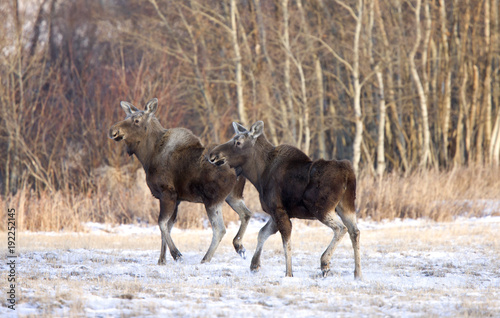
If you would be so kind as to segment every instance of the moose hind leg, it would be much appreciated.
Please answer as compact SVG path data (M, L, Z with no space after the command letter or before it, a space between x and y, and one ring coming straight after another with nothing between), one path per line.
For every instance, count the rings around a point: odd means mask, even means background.
M260 257L262 252L263 246L265 242L269 237L277 232L277 228L275 223L273 219L271 218L270 218L267 223L263 226L259 232L258 237L258 241L256 249L254 254L252 258L250 269L255 272L259 270L260 266Z
M233 245L237 253L244 259L246 258L246 251L242 243L242 239L246 231L249 222L252 215L252 213L246 206L242 198L235 198L231 193L226 199L226 201L231 207L239 216L240 220L240 227L236 235L233 240Z
M332 229L334 234L332 240L324 252L321 257L321 268L323 276L326 277L330 271L330 261L334 251L337 246L347 231L346 227L343 224L334 211L330 211L320 221Z
M338 213L347 229L349 233L353 248L354 252L354 256L355 266L354 275L355 279L362 279L362 274L360 260L360 232L357 226L356 218L356 214L354 210L352 211L342 209L338 209Z
M159 225L161 233L161 243L160 256L158 261L158 265L165 265L166 263L166 257L165 259L167 245L166 242L166 238L165 234L166 230L162 224L164 222L160 221L159 220Z
M283 247L285 256L286 264L286 277L291 277L293 276L291 256L291 244L290 240L291 238L292 224L290 219L285 209L283 208L276 208L275 215L277 227L282 237Z
M175 245L171 237L170 232L176 220L177 214L177 210L178 202L169 198L161 198L160 201L160 211L159 218L158 222L161 233L162 244L161 245L160 256L158 262L159 265L163 265L167 262L165 258L167 246L170 250L172 256L175 260L179 260L182 256L181 254Z
M209 262L212 258L219 244L226 232L226 231L223 219L222 214L221 204L220 203L210 206L206 205L207 214L210 222L212 226L213 234L212 241L210 246L207 252L201 261L202 263Z

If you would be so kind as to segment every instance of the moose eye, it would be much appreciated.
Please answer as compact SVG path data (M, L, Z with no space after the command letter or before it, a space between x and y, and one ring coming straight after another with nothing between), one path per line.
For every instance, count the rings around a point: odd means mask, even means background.
M238 142L237 140L235 144L237 145L235 146L240 146L241 144L242 143L238 140Z
M140 120L136 118L134 121L135 124L137 124L141 121Z

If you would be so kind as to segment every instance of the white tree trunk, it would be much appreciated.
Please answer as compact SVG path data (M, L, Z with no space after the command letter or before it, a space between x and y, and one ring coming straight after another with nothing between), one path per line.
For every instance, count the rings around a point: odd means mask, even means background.
M289 39L288 14L288 0L282 0L283 20L283 43L285 47L285 61L284 78L284 82L286 93L286 101L287 111L290 117L290 122L289 127L290 127L293 140L297 147L300 147L300 144L297 144L298 136L297 137L295 118L292 98L293 94L292 89L290 83L290 59L289 55L290 49ZM281 120L287 120L288 122L288 117L285 117Z
M443 126L442 136L443 140L443 157L446 163L448 160L448 134L450 122L451 106L451 77L449 49L447 32L446 23L447 19L446 14L446 7L445 0L439 0L440 10L441 38L444 50L443 54L444 56L444 64L443 69L446 74L445 80L444 91L444 102Z
M484 83L484 105L486 109L485 138L485 144L489 152L489 160L492 161L493 159L493 151L495 146L492 141L492 95L491 91L492 69L493 60L492 55L491 34L490 29L490 14L491 16L490 7L490 0L484 0L484 18L485 28L484 32L485 40L485 47L487 58L486 73Z
M315 70L317 82L317 92L318 98L317 96L318 114L318 129L317 127L318 135L318 140L319 158L326 158L325 130L323 106L324 102L324 98L323 77L322 73L321 64L319 58L316 58L315 63Z
M424 167L428 165L430 157L430 135L428 119L427 101L423 86L421 82L420 77L416 68L415 61L414 59L419 46L421 40L420 19L421 4L421 0L417 0L417 3L415 9L415 18L416 36L415 43L410 53L409 58L409 62L411 70L412 77L415 83L419 97L422 116L423 134L422 148L421 155L420 166Z
M498 110L497 111L497 115L495 124L493 129L491 141L491 161L493 164L500 165L500 109Z
M296 63L299 73L301 84L302 104L303 108L304 130L304 144L303 151L309 155L310 150L311 132L310 134L309 116L308 103L305 77L303 69L302 64L296 61Z
M235 57L236 86L237 90L237 107L238 115L240 122L245 125L249 124L247 118L244 103L243 89L242 76L242 67L240 49L238 42L237 30L236 17L236 0L231 0L231 28L232 32L231 32Z
M384 146L385 136L385 127L386 109L384 93L384 89L383 78L382 73L378 67L376 69L376 75L379 87L380 100L379 103L379 123L378 130L377 153L377 177L382 178L385 171L386 166L385 159L385 150Z
M380 181L381 180L385 171L386 164L385 163L385 149L384 145L385 137L385 130L386 108L384 89L383 76L379 65L375 65L375 61L373 57L373 45L374 40L372 31L374 26L375 18L375 0L371 0L369 3L369 22L368 35L369 47L368 52L371 64L376 76L377 81L379 88L379 122L378 129L377 152L377 168L376 173Z
M363 128L361 106L360 102L361 92L361 85L359 75L359 41L361 32L363 11L363 0L358 0L358 13L354 37L353 62L353 75L354 97L355 128L355 136L353 144L353 167L356 174L358 174L359 170L359 166L361 155L361 147L363 132Z

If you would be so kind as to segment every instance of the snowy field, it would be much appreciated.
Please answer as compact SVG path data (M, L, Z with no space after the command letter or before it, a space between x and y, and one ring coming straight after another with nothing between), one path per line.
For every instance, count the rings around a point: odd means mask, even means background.
M166 266L157 266L160 243L160 232L156 226L123 225L114 227L100 224L86 224L87 231L83 233L18 233L19 256L17 260L16 312L6 308L5 299L0 308L0 316L115 317L352 317L392 316L397 317L500 317L500 217L489 217L477 219L459 219L452 223L437 223L420 220L396 221L384 223L360 221L363 276L362 282L353 279L354 265L350 240L346 235L335 252L332 261L332 275L326 278L320 276L320 256L332 238L332 231L319 223L312 224L295 220L292 238L294 278L284 278L285 266L280 235L275 235L265 244L260 273L251 273L249 269L258 231L263 224L263 219L253 218L244 240L248 258L242 259L234 252L231 242L238 228L232 224L210 264L199 264L211 240L212 230L173 230L173 239L185 257L182 262L174 262L168 253ZM5 261L0 265L3 285L7 286L8 268Z

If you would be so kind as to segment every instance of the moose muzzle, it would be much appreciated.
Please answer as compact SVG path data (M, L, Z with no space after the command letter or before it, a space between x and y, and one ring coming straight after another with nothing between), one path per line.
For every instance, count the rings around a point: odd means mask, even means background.
M211 163L217 166L220 166L224 164L225 162L225 158L219 156L219 154L215 153L210 153L209 160Z
M114 127L111 127L108 133L108 137L113 140L115 141L119 141L123 139L123 135L120 134L120 130Z

